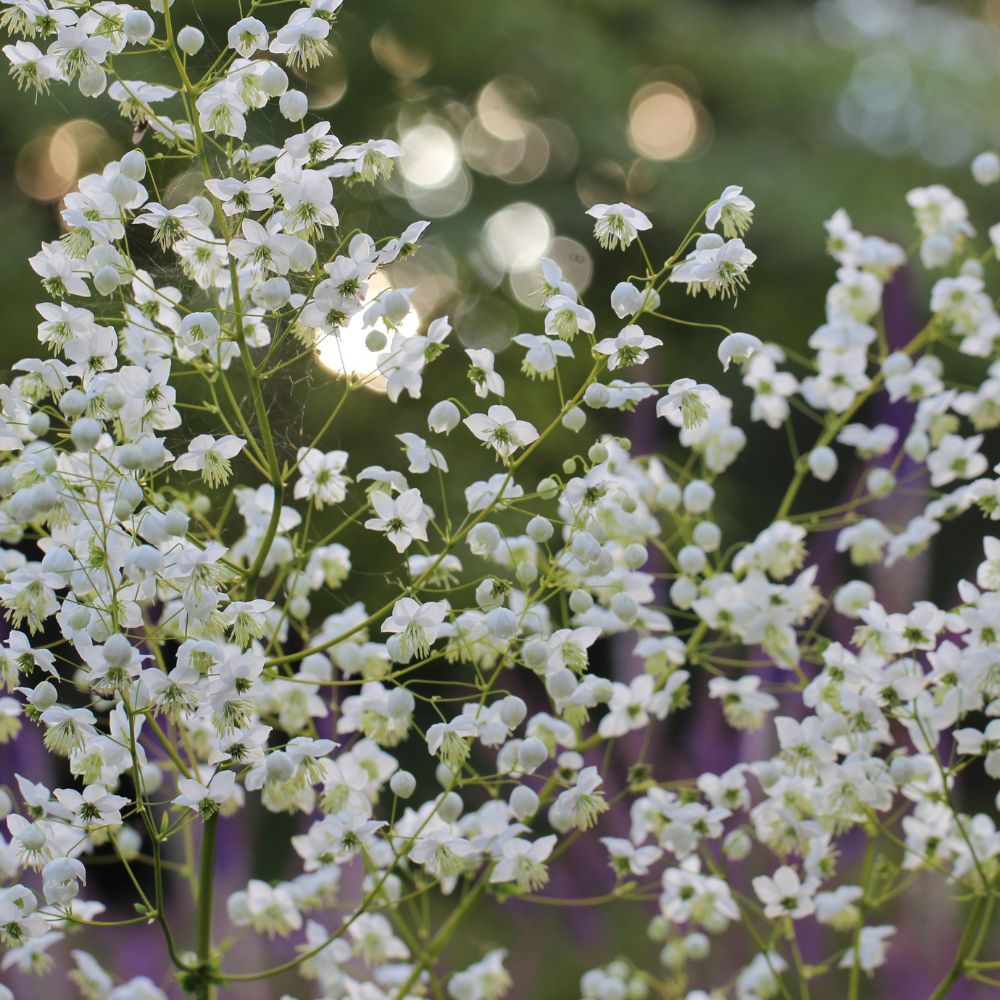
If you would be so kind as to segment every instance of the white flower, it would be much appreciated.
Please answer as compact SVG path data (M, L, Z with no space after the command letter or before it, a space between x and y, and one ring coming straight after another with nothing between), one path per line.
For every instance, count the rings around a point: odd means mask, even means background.
M608 356L608 368L611 370L643 363L649 358L648 349L662 344L661 340L644 334L643 330L638 325L630 325L623 328L616 337L601 340L593 349L598 353Z
M596 327L594 314L571 297L563 294L557 294L546 300L545 307L547 311L544 328L546 334L554 334L566 341L572 340L579 332L593 333Z
M237 793L236 776L232 771L225 770L217 772L205 783L192 778L179 778L177 783L180 794L172 800L175 805L189 808L200 812L204 815L210 815L218 811Z
M315 260L316 253L310 244L294 236L270 232L258 222L246 218L241 225L243 237L232 239L229 243L229 251L232 256L258 272L272 271L280 275L286 275L290 270L297 271L310 267Z
M449 400L443 400L434 404L428 415L428 427L432 432L447 434L457 426L462 418L457 406Z
M490 393L502 397L505 390L504 378L495 370L495 356L491 350L483 349L467 349L465 353L470 361L468 376L474 387L476 395L485 399Z
M478 727L473 720L463 715L457 717L446 723L436 723L427 728L426 739L429 754L437 756L453 770L457 770L467 759L470 751L469 742L478 734Z
M406 447L406 453L409 464L408 471L414 474L422 474L427 472L432 468L436 468L444 472L448 472L448 465L443 455L440 451L429 446L425 439L415 434L409 432L395 435Z
M504 842L501 856L490 875L490 882L495 884L514 882L522 892L533 892L543 887L548 881L548 872L545 864L555 846L557 838L551 834L532 842L519 838L512 838Z
M400 662L407 662L416 657L421 658L426 656L431 646L442 632L442 624L448 610L448 604L444 602L429 602L422 604L407 596L396 603L392 615L382 623L381 629L382 633L390 633L395 637L391 642L391 650Z
M43 890L47 904L65 907L78 895L80 883L86 884L86 871L83 864L76 858L59 858L48 862L42 870Z
M716 243L709 237L703 237L693 252L671 271L670 281L688 284L691 294L703 289L713 298L717 293L724 299L737 294L748 282L747 271L756 259L756 255L746 247L742 240L738 238Z
M294 68L308 69L317 66L331 50L326 40L330 30L329 22L313 15L308 9L300 9L293 13L285 26L279 29L269 46L269 52L285 55L289 65Z
M508 462L515 451L530 444L538 438L538 432L531 423L517 419L514 413L509 407L502 405L492 405L486 414L473 414L463 421L475 437L494 448L501 460Z
M428 537L426 527L430 517L418 489L408 489L395 498L380 490L371 492L371 502L377 517L369 519L365 522L365 528L385 532L389 540L399 552L404 551L414 540L427 541Z
M738 332L727 335L720 343L718 350L718 357L723 366L723 371L727 371L732 362L743 365L759 350L763 347L761 341L756 337L750 334Z
M781 866L772 877L758 876L752 880L753 890L764 905L765 916L775 920L786 916L796 920L811 914L815 911L814 895L819 883L812 878L802 882L797 872L789 866Z
M211 487L223 486L228 482L232 472L230 460L242 450L246 443L244 439L229 434L217 439L207 434L195 436L186 450L174 463L173 468L182 471L199 471L205 483Z
M276 935L284 937L302 927L302 917L288 886L272 886L258 879L250 879L245 890L234 892L227 901L227 911L231 921L237 926L249 926L259 933L265 933L270 939Z
M321 509L326 505L337 504L345 500L347 484L351 481L343 472L348 459L347 453L343 451L334 451L325 453L313 448L301 448L298 453L297 458L299 477L294 489L295 499L309 498L314 502L317 509Z
M838 967L848 969L853 967L856 962L861 969L870 973L884 964L888 943L888 939L896 933L896 928L888 925L863 927L859 933L857 946L849 948L838 963Z
M595 824L600 815L609 808L599 788L603 781L596 767L584 767L578 774L574 786L560 793L549 812L549 819L555 829L563 833L571 827L586 831Z
M983 589L996 591L1000 590L1000 539L992 536L983 537L984 561L977 567L977 584Z
M639 231L649 230L653 225L644 213L624 203L596 204L587 210L587 214L596 219L594 233L601 246L606 249L613 249L620 246L623 250L629 246L637 236Z
M698 426L708 419L710 406L718 397L718 391L709 385L696 383L692 378L682 378L674 381L669 385L667 394L658 400L656 408L657 417L664 417L675 426L681 426L688 429Z
M268 42L268 34L266 26L259 19L252 17L245 17L238 21L229 28L227 35L228 45L245 58L249 58L255 51L267 48Z
M742 236L750 226L755 205L753 201L742 193L742 186L729 185L723 191L720 197L707 208L705 217L706 225L714 230L721 220L724 235L728 238Z
M525 333L514 336L513 342L527 349L521 367L523 372L532 378L550 379L555 377L559 357L573 357L573 350L565 340L544 336Z
M629 839L612 837L602 837L601 842L608 851L612 868L618 876L647 876L650 868L663 856L663 851L659 847L651 846L644 846L636 847Z
M1000 778L1000 719L994 719L988 723L983 731L971 728L956 729L954 734L959 754L985 756L985 772L992 778Z
M402 155L402 148L394 140L383 139L372 140L363 143L346 146L340 149L337 155L338 163L338 173L342 173L346 176L355 176L370 183L378 179L387 179L392 173L393 161Z

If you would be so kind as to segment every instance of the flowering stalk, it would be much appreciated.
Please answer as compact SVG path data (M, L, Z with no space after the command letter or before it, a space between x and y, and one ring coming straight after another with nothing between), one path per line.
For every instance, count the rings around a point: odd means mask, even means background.
M440 398L428 401L426 437L410 424L389 439L383 465L364 466L329 442L355 395L378 377L387 414L405 396L420 408L429 366L454 367L449 318L418 318L397 263L419 250L426 222L383 240L339 222L354 187L384 182L402 151L392 138L341 143L288 78L326 59L341 0L238 4L224 48L192 72L206 39L194 26L175 26L170 5L9 0L0 18L16 40L4 48L16 83L42 92L59 83L111 100L148 140L79 183L60 209L65 233L29 261L45 289L37 332L46 357L22 359L0 395L0 604L11 627L0 654L0 741L34 726L72 779L54 790L27 774L0 796L0 938L4 966L45 976L66 935L108 933L135 920L98 920L106 904L83 896L91 864L119 864L142 920L153 924L182 990L203 1000L246 983L295 974L329 1000L496 1000L514 989L504 947L480 953L464 930L482 904L515 898L557 907L658 902L648 933L662 948L653 969L629 954L580 972L581 1000L664 997L809 998L817 982L852 999L885 962L896 926L873 922L920 877L943 879L968 908L956 955L927 995L940 1000L964 977L984 979L1000 869L1000 835L990 814L964 812L962 786L970 769L1000 779L1000 701L1000 542L987 531L1000 516L1000 480L990 473L985 436L1000 425L1000 318L985 284L1000 232L980 247L963 201L939 184L909 192L924 267L933 274L929 323L899 350L890 350L879 316L885 285L907 260L900 246L859 233L843 211L827 221L828 250L839 266L807 356L713 320L680 320L663 300L681 293L729 302L747 289L756 256L745 242L756 206L735 184L703 208L671 254L653 250L651 216L626 203L590 207L596 241L634 261L603 309L588 303L551 259L540 262L538 330L512 338L519 364L484 348L468 349ZM214 925L218 842L250 797L267 811L307 817L287 846L302 872L273 884L255 876L227 895L225 936ZM978 510L985 522L981 547L948 607L923 599L899 613L864 575L927 552L944 522ZM714 512L753 424L785 435L794 465L774 519L752 539L726 538ZM344 375L334 406L288 453L268 411L277 374L311 371L317 349L356 339L375 356L371 371ZM691 702L713 706L732 731L763 731L761 760L731 759L725 768L676 775L656 739ZM671 325L715 338L720 372L647 381ZM71 977L85 1000L166 997L148 976L119 982L86 949L73 948ZM637 419L663 420L664 454L636 454L629 440L599 432L576 444L595 415L637 409ZM864 473L849 500L793 514L808 484L836 482L843 463ZM286 958L247 969L221 942L287 939ZM810 542L829 531L855 578L835 582L810 561ZM179 160L199 170L198 192L176 205L152 200ZM247 120L274 103L290 129L279 145L249 143ZM129 57L162 55L173 84L130 80ZM190 932L172 923L171 883L187 881L196 917ZM366 569L392 559L369 610L353 562L361 550ZM509 405L528 381L549 415L537 428ZM858 885L837 847L851 830L867 841ZM601 668L595 650L631 635L634 663ZM572 865L586 884L575 898L549 892L550 874ZM880 397L912 404L898 424L864 422ZM569 859L595 837L609 866L599 875ZM911 497L918 477L921 509L903 523L886 499ZM721 936L740 968L699 966ZM800 452L793 410L819 425L812 447ZM429 757L434 779L420 780L403 766L417 750ZM988 153L973 168L981 183L1000 178ZM461 967L444 973L441 956L462 944ZM964 355L959 382L945 352ZM440 922L433 906L460 897Z

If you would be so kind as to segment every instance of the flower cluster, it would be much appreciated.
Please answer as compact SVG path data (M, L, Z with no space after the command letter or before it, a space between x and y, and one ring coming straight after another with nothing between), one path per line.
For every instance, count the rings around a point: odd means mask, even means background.
M991 814L962 812L960 774L973 767L1000 777L1000 543L989 533L954 600L889 610L864 574L923 553L944 523L969 512L987 526L1000 518L1000 483L986 456L985 435L1000 424L1000 320L984 272L1000 251L1000 227L979 247L963 201L940 185L910 192L923 264L934 277L927 325L894 343L881 320L883 289L908 259L900 246L859 233L843 211L826 224L837 273L806 357L741 331L719 336L717 387L678 370L663 384L643 380L675 319L661 310L673 286L724 300L746 288L755 255L745 244L755 205L739 186L727 186L658 268L643 242L652 221L629 204L593 206L594 236L608 250L642 249L641 275L617 284L604 311L589 307L553 261L544 261L537 328L513 339L511 366L484 348L468 350L445 395L424 401L425 375L450 346L447 316L412 329L411 289L393 284L393 264L417 250L426 222L385 240L339 225L351 189L385 180L402 150L391 138L341 142L325 120L306 125L308 103L284 72L321 63L341 0L249 5L199 78L192 69L203 33L173 22L169 0L146 10L108 0L7 0L1 22L20 39L4 48L16 82L43 92L58 82L111 100L161 148L131 151L80 181L61 209L65 233L30 259L46 293L38 308L43 357L22 359L0 392L0 604L11 628L0 650L0 742L35 727L67 779L54 789L27 773L0 795L0 939L3 967L46 975L67 936L91 937L128 923L151 924L183 990L197 997L297 969L308 995L338 1000L496 1000L513 989L503 948L473 954L440 981L439 954L485 898L544 897L551 870L581 834L599 842L609 868L593 876L595 900L659 900L648 932L661 946L659 966L608 955L578 983L583 1000L648 997L768 999L824 975L833 994L858 998L859 978L883 964L895 930L878 912L924 871L945 878L969 908L960 954L933 997L976 969L1000 887L1000 833ZM426 424L387 438L385 466L362 467L330 442L366 376L344 376L320 428L288 448L272 426L268 396L275 372L357 334L360 324L391 406L404 397L426 403ZM774 518L750 540L725 538L714 512L724 475L748 443L741 422L789 431L795 468ZM213 913L219 829L251 804L302 820L288 847L299 873L275 883L253 876ZM696 775L669 774L647 742L694 699L710 703L733 730L762 730L759 759ZM121 981L81 947L68 974L84 998L165 998L150 976ZM636 454L625 438L585 429L652 398L669 454ZM103 901L87 897L89 867L112 860L124 871L138 916L108 921ZM349 598L358 543L395 562L377 606ZM219 942L243 934L294 939L279 966L235 966ZM862 471L843 499L820 510L800 510L806 485L833 481L842 462ZM730 980L698 963L740 926L749 950ZM200 170L199 192L175 204L155 200L176 158ZM813 537L830 532L857 578L837 581L809 555ZM275 103L291 133L281 144L250 144L253 114ZM197 917L190 939L173 914L164 882L190 880ZM549 410L537 427L511 407L518 366ZM126 58L162 52L170 84L126 79ZM490 462L489 478L468 481L455 454L477 447ZM856 878L841 855L852 830L870 845ZM628 783L612 785L607 768L611 744L629 757ZM819 924L825 951L803 959L798 929ZM452 897L448 917L432 925L432 907L402 905L440 894ZM792 410L816 425L814 444L799 450ZM527 459L547 465L540 481L526 481ZM286 20L266 25L273 8L294 7ZM465 508L446 502L457 481ZM602 648L624 662L602 669Z

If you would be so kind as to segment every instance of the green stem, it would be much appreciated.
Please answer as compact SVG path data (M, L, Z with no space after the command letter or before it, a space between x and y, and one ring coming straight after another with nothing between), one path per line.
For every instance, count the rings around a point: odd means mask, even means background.
M196 995L200 1000L211 1000L215 991L211 978L212 970L212 911L215 865L215 853L218 824L218 813L213 813L204 820L200 859L197 900L196 933L196 943L198 966L202 976L198 984L198 991Z

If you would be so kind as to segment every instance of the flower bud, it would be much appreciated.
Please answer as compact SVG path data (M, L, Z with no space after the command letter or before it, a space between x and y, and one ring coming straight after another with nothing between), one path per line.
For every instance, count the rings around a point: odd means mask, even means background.
M890 470L885 468L872 468L866 478L866 486L869 493L873 496L879 498L884 497L891 493L896 484L896 478Z
M539 796L535 791L526 785L519 785L511 793L509 803L515 818L522 822L529 820L536 814L539 806Z
M704 513L712 506L715 496L715 491L708 483L702 480L696 480L687 484L683 491L683 502L686 510L691 513L698 514Z
M457 426L462 418L457 406L449 400L442 400L435 404L431 409L428 415L428 428L435 433L443 433L447 434Z
M91 418L83 417L75 421L70 432L71 439L77 450L85 452L90 451L97 445L102 433L102 426L100 422Z
M102 295L109 295L118 288L121 283L121 275L118 269L112 265L108 264L99 268L95 273L93 277L93 283L96 290Z
M37 411L32 413L28 420L28 429L34 436L39 437L44 436L50 428L51 421L48 415L42 411Z
M510 694L500 701L499 714L502 722L510 729L516 728L523 721L527 714L527 706L521 698Z
M78 78L78 88L85 97L96 97L103 93L107 84L107 75L98 65L91 64L83 67Z
M140 181L145 177L147 166L145 156L141 150L133 149L123 155L119 162L121 171L126 177L136 182Z
M528 523L526 529L528 536L538 544L542 544L548 541L554 533L554 529L552 523L546 518L539 515L532 518Z
M406 718L413 714L415 706L415 699L411 692L403 687L396 687L388 694L386 705L389 716L397 720Z
M558 494L559 488L558 482L553 477L546 477L539 481L537 487L537 491L541 498L545 500L551 500Z
M734 829L726 836L723 843L723 851L728 858L734 861L744 860L749 854L752 848L752 841L748 833L742 829Z
M286 92L288 85L288 77L282 68L275 63L269 61L259 77L259 81L262 89L269 97L279 97Z
M182 536L186 533L189 523L189 519L184 512L176 508L172 508L164 514L164 522L166 529L171 536L177 537Z
M204 43L204 35L200 30L192 26L185 26L177 33L176 40L177 44L181 51L188 55L194 55L201 49Z
M574 406L563 415L561 422L564 427L573 432L578 432L585 426L586 420L586 413L578 406Z
M587 406L595 409L605 407L608 403L610 399L610 392L606 385L599 383L593 383L586 390L583 398Z
M594 464L601 464L607 461L608 457L608 451L606 446L601 443L595 443L588 451L588 459Z
M399 798L404 799L410 798L416 789L416 780L413 774L408 771L401 770L394 773L390 779L389 786L393 794Z
M474 526L467 536L467 543L471 551L476 555L484 557L490 556L501 544L502 538L496 526L488 522L480 522Z
M549 676L546 681L546 690L554 699L561 700L571 697L577 689L577 680L572 671L564 667Z
M64 415L71 418L76 417L82 414L86 408L87 402L87 397L80 389L70 389L62 395L59 401L59 408Z
M289 121L294 123L302 120L308 110L308 98L301 90L288 90L279 98L279 111Z
M572 541L571 548L573 556L586 566L592 563L597 559L601 551L601 546L599 542L590 532L581 531L576 533Z
M521 743L518 749L517 760L519 768L523 771L529 773L537 769L548 758L548 752L544 744L536 738L528 738Z
M539 672L544 669L549 653L547 644L542 640L534 637L524 644L521 651L522 658L531 671Z
M438 807L438 814L445 822L452 823L456 822L462 814L464 808L464 804L460 796L453 791L446 794L442 799Z
M492 637L501 640L513 639L517 632L517 617L509 608L499 607L488 612L486 616L486 625Z
M129 41L136 44L145 44L153 35L155 28L153 20L146 12L139 10L132 10L124 16L124 31Z
M669 593L672 603L681 610L689 609L698 596L698 587L689 577L679 577L671 586Z
M683 943L685 953L690 960L701 960L708 956L710 952L710 943L708 938L704 933L696 932L685 936Z
M643 293L634 285L625 281L617 283L610 296L610 303L615 314L621 319L632 316L638 312L643 302Z
M378 353L384 350L388 343L388 339L386 335L382 330L376 329L372 329L366 334L365 341L365 345L368 350L373 353Z
M251 294L254 303L269 310L276 310L287 304L291 296L291 290L289 282L284 277L275 276L252 288Z
M34 687L29 696L29 700L33 707L42 711L56 704L58 700L58 694L54 685L48 681L43 681Z
M635 621L638 616L639 610L638 604L631 594L624 592L619 592L612 597L611 604L611 610L622 622L629 623Z
M860 580L854 580L845 584L836 592L833 602L834 607L837 612L847 617L856 618L861 610L865 609L875 598L875 590L868 582Z
M645 564L648 558L648 553L644 545L637 543L630 543L625 549L623 553L623 558L626 566L632 570L637 570Z
M295 621L305 621L311 611L311 602L308 597L301 595L297 595L291 599L288 605L289 614Z
M277 750L269 753L265 759L265 767L267 779L278 784L290 779L294 772L294 763L289 755L283 751Z
M836 473L838 466L838 459L832 448L826 446L822 446L812 450L808 457L808 466L813 476L823 482L829 482Z
M993 184L1000 179L1000 157L994 152L989 151L978 154L973 160L971 166L972 175L976 182L985 186Z
M711 521L701 521L694 528L692 532L692 538L695 544L699 546L705 552L715 552L721 543L721 530L718 525Z

